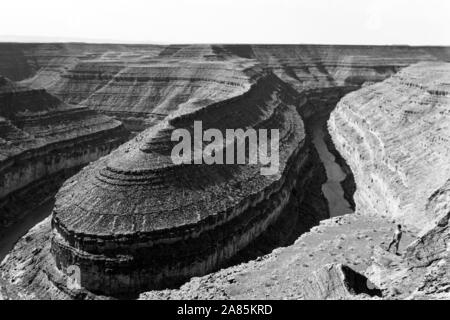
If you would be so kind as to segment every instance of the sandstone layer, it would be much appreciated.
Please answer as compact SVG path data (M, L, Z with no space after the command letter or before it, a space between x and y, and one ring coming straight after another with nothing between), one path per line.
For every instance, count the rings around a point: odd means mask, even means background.
M450 53L447 47L419 47L397 46L344 46L322 45L225 45L223 46L214 46L215 50L252 59L256 59L271 68L276 75L299 91L308 90L312 88L343 87L351 86L357 87L368 81L379 81L385 79L400 69L414 63L421 61L445 61L449 59Z
M45 87L65 101L87 106L125 121L130 128L137 131L152 126L108 157L93 164L66 183L59 195L53 218L53 241L50 249L48 224L34 231L30 241L45 248L29 260L31 252L14 250L1 268L9 293L16 289L22 294L40 297L90 297L90 291L72 292L66 288L65 269L73 263L82 268L82 285L96 293L124 294L167 285L216 269L264 231L278 218L283 208L289 206L295 185L298 198L306 197L308 180L313 180L317 168L307 167L311 156L311 145L295 107L306 121L318 113L327 114L344 93L357 89L364 83L384 80L403 67L421 60L432 61L449 59L447 48L341 46L175 45L162 48L145 48L135 55L127 53L128 48L100 49L109 54L93 53L89 56L84 52L71 63L63 63L49 73L36 73L34 78L22 81L36 87ZM372 195L371 185L359 174L357 179L365 193L358 193L356 199L357 214L329 220L301 237L293 246L275 251L270 256L191 280L179 290L155 291L143 294L141 298L268 298L349 297L359 290L347 287L343 263L362 273L370 266L380 244L389 242L393 226L377 209L404 207L393 203L401 196L392 193L386 206L371 210L368 199L375 203L384 201L382 189L392 181L384 180ZM202 120L209 127L227 128L248 127L277 127L288 137L283 146L282 175L274 180L257 180L253 170L258 168L187 166L172 166L168 161L170 133L176 128L190 128L194 120ZM346 148L347 114L340 109L330 122L333 140L353 171L365 166L384 179L364 156L357 162L352 159L359 154ZM392 211L392 216L408 223L401 249L413 240L417 230L409 211ZM438 154L439 166L445 169L443 150L448 150L436 143L436 153L417 157L419 166L435 168L433 155ZM429 204L437 212L427 216L439 217L446 196L445 184L434 188L436 201ZM420 72L412 71L406 82L419 81L418 89L428 85L429 79L421 77ZM335 283L337 290L330 294L313 292L311 287L324 287L329 280ZM365 133L358 143L361 149L374 147L371 135ZM402 166L409 167L414 160L399 157L395 176L402 174ZM441 98L445 80L430 86ZM408 100L418 92L406 91L390 78ZM29 271L34 288L27 288L23 275ZM380 113L376 123L389 123L390 117ZM144 259L150 253L163 258L161 262ZM351 198L354 188L345 188L347 198ZM26 240L22 238L17 247L26 248ZM216 209L218 203L226 208L225 214ZM171 215L166 212L178 209L183 214ZM313 274L317 282L311 285L307 280ZM405 102L397 108L407 110L409 104ZM140 270L139 264L146 265L144 275ZM404 112L391 107L386 107L392 112ZM411 137L404 134L399 144ZM258 219L246 219L256 212ZM300 97L287 84L301 92ZM416 207L423 207L420 196ZM439 98L431 109L443 102ZM387 287L380 284L386 296ZM365 100L356 93L357 101ZM442 68L436 64L435 72ZM200 255L200 261L192 261Z
M32 194L28 200L17 196L24 194L32 189L51 188L45 185L45 180L68 169L75 168L94 160L105 154L122 143L128 136L121 123L86 108L69 106L47 92L43 89L31 89L15 83L1 76L0 81L0 219L0 230L15 220L20 212L21 202L30 202Z
M167 48L156 55L156 48L149 47L147 51L122 52L118 51L108 51L100 56L91 54L90 59L86 56L75 63L64 64L64 71L52 71L52 76L56 81L49 81L48 72L40 71L31 79L24 81L36 87L44 87L67 103L85 106L121 120L130 130L141 131L158 122L181 106L191 104L199 106L204 106L221 100L223 96L231 95L244 80L241 76L234 60L245 60L238 57L225 60L215 54L211 46L207 45L202 46L184 46L175 50L171 47Z
M52 251L59 269L64 272L71 264L81 268L81 285L88 290L111 295L130 294L209 272L216 269L264 231L270 223L277 219L289 200L292 189L308 158L302 121L295 108L296 93L271 73L253 68L241 70L241 79L245 73L247 82L238 87L230 98L204 107L189 104L172 114L171 118L145 131L110 155L68 180L58 194L52 220L53 230ZM280 174L272 176L260 175L261 165L174 164L170 156L174 143L170 140L173 130L183 128L193 133L193 120L202 121L203 129L214 128L225 133L225 129L252 128L280 129Z
M349 94L339 102L329 121L329 129L337 148L349 164L354 174L357 187L355 195L358 210L365 212L385 215L418 227L433 220L449 208L448 182L450 177L450 127L449 64L422 63L406 68L383 82L367 86L356 92Z
M321 294L323 287L335 286L336 278L332 273L324 272L323 266L330 263L341 263L366 274L373 287L380 289L385 299L448 299L450 290L449 281L449 172L449 93L450 65L442 63L421 63L407 68L381 83L370 85L347 95L341 100L329 121L330 132L337 147L354 172L357 189L355 214L323 221L320 226L301 236L295 244L287 248L276 250L260 260L237 266L200 278L195 278L177 290L154 291L141 295L142 299L179 298L198 298L202 299L221 298L237 299L262 298L310 298L323 297L345 299L348 293L342 291L338 294ZM405 254L398 256L386 250L397 222L403 222L404 233L400 249Z
M158 122L181 103L199 103L205 105L217 101L222 91L230 91L240 80L234 78L234 69L227 61L236 59L257 60L269 68L281 79L299 91L308 90L312 88L357 87L365 82L383 80L403 67L419 61L432 61L449 59L450 54L447 48L438 47L376 46L279 45L173 45L165 46L143 45L47 44L2 44L0 50L6 53L0 56L0 70L17 79L25 79L24 83L35 88L44 88L67 103L90 107L120 120L131 130L140 131ZM12 65L10 56L13 54L18 57ZM216 97L211 92L219 93Z
M140 131L156 123L180 108L191 105L199 107L221 101L224 97L235 94L236 89L245 90L245 81L236 63L219 61L169 60L158 59L153 61L139 61L135 63L120 61L115 62L95 61L87 61L79 64L62 76L63 80L58 82L58 86L50 89L65 101L85 106L89 108L117 118L124 122L131 130Z

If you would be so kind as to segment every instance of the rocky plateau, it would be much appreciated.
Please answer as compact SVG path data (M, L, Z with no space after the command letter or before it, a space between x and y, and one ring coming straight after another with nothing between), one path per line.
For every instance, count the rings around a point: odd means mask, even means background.
M182 45L2 44L0 51L0 127L0 228L6 231L57 192L51 214L21 237L0 264L0 299L97 299L101 298L190 299L449 299L449 294L450 129L450 49L442 47L290 45ZM280 133L280 175L260 176L261 165L174 164L169 156L174 145L170 135L178 128L193 133L193 121L202 121L204 129L278 129ZM402 223L404 232L398 256L386 250L396 224ZM73 266L79 271L80 287L69 286Z

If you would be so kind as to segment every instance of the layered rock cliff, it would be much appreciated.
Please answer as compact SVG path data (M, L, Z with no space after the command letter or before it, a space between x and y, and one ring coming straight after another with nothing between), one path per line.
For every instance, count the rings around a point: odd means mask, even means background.
M449 104L450 100L448 82L449 67L445 64L422 63L412 66L401 71L384 82L367 86L356 92L349 94L339 102L329 121L329 129L338 150L348 162L354 174L357 187L355 195L357 210L389 216L405 223L419 227L437 217L443 211L448 210L448 193L446 185L450 176L450 121Z
M36 86L42 86L66 102L72 104L78 104L117 118L133 131L141 131L159 121L183 104L192 104L203 106L220 101L221 97L231 93L240 86L243 80L234 61L243 59L231 59L224 61L216 56L210 46L188 46L176 51L167 49L154 58L153 52L137 51L133 54L120 52L107 52L100 57L94 56L90 59L84 59L76 63L72 63L65 66L67 70L56 75L58 81L46 81L46 75L41 71L32 79L25 81Z
M33 190L48 189L48 195L54 193L57 188L57 184L53 186L47 182L56 174L61 175L60 179L67 178L64 173L69 169L78 167L97 159L122 143L128 136L121 123L110 118L99 114L86 108L69 106L42 89L31 89L15 83L1 76L0 81L0 219L0 229L4 228L16 219L18 214L22 214L24 203L43 202L33 198Z
M313 158L307 136L302 129L296 134L288 128L300 127L292 105L307 119L319 113L328 114L344 93L357 89L362 83L383 80L408 64L423 60L448 59L446 48L304 46L303 46L167 46L159 54L143 58L125 55L95 56L77 61L62 72L54 72L62 81L46 82L36 74L34 85L44 84L64 99L82 105L89 102L91 107L125 120L131 128L140 130L149 125L155 125L105 159L94 164L66 183L60 194L53 220L53 242L50 250L48 222L33 231L29 239L22 239L2 268L3 276L9 284L16 283L20 294L36 294L40 297L88 297L90 292L67 290L65 268L73 264L80 266L85 276L83 284L94 292L112 294L129 292L130 285L138 291L203 274L215 269L262 233L281 213L279 208L289 207L290 189L300 199L310 197L310 203L302 203L301 211L315 206L307 184L319 170L307 162ZM418 100L422 106L429 104L430 113L419 111L414 119L429 128L421 119L422 114L433 129L427 133L442 138L446 122L438 119L445 114L445 81L430 85L430 100L423 98L421 92L431 83L427 77L421 78L421 71L410 71L405 76L408 89L392 78L397 106L386 105L386 113L372 113L372 108L364 109L371 123L357 120L341 106L330 122L333 140L351 168L357 172L356 214L328 220L304 235L291 247L274 251L271 255L190 281L179 290L150 292L142 298L178 297L199 298L266 298L347 297L361 289L360 281L339 281L338 277L347 277L345 263L362 274L371 264L375 249L390 240L393 224L379 213L385 209L407 224L401 251L416 235L415 217L430 221L442 213L446 196L444 179L426 180L423 162L432 165L435 154L446 175L445 153L449 150L435 142L429 155L414 153L415 158L396 154L392 145L389 150L398 162L394 164L380 151L372 131L395 130L396 126L389 127L390 114L408 113L411 101ZM293 137L284 150L297 160L285 161L281 182L267 182L274 194L266 199L266 183L257 183L251 189L260 192L256 200L246 193L247 182L240 181L241 169L203 168L198 172L168 165L169 135L176 128L189 128L186 122L201 119L212 127L272 125ZM407 187L416 195L425 190L430 198L428 206L421 197L412 205L396 183L414 166L415 159L419 162L419 175L433 191L413 187L419 179L413 171ZM231 231L243 224L230 214L219 219L211 199L224 199L227 195L233 199L248 198L247 206L234 206L226 200L224 205L236 209L246 226L231 234L221 229L222 222ZM355 93L355 110L368 97L392 96L380 83L380 93L370 93L374 86L365 86L362 97ZM175 244L185 249L185 242L192 245L181 264L169 254ZM358 128L357 152L346 145L346 131ZM144 252L155 252L165 258L159 266L142 258ZM336 284L336 292L313 293L309 288L326 286L328 279ZM165 214L170 208L178 208L183 201L190 206L183 214L174 216ZM136 261L147 265L146 282L140 282ZM363 167L383 181L374 184L361 174ZM414 213L410 206L435 208L436 213ZM37 254L26 251L27 240L43 248ZM241 194L234 194L233 187L223 187L222 183L236 180ZM194 264L191 259L200 252L213 253L205 259ZM192 205L191 199L200 199L207 209L201 210ZM218 248L212 245L218 233L224 242ZM344 187L345 195L350 200L355 187ZM244 220L256 209L260 220ZM161 246L151 238L156 235L169 243ZM293 101L289 96L297 96L285 83L303 93ZM398 145L409 139L406 125ZM299 152L292 150L293 141L302 141ZM25 263L27 255L34 254L38 262ZM188 193L179 194L180 186L189 183ZM177 232L190 226L182 241ZM398 194L386 194L387 187L400 190ZM270 116L264 113L269 109L281 111ZM82 209L76 207L72 194L81 203ZM307 280L313 273L317 281L312 284ZM379 171L374 165L375 159L383 166ZM146 214L152 217L152 223L144 222ZM428 75L441 70L437 64ZM209 238L208 230L219 231ZM126 198L127 189L136 191ZM202 178L202 184L189 174ZM104 212L116 212L113 218ZM253 66L258 60L263 68ZM377 284L385 290L390 285ZM163 110L158 118L155 109ZM333 267L320 268L328 263ZM98 211L91 204L98 204Z
M63 99L72 103L82 105L107 115L113 116L124 122L131 130L140 131L152 125L185 105L205 106L212 103L221 101L222 97L233 94L236 89L246 89L241 85L245 80L240 73L237 64L232 62L212 61L179 60L175 61L158 59L154 61L108 63L101 61L84 62L77 65L62 76L63 80L50 90Z
M403 67L421 61L431 61L448 60L450 56L449 48L441 47L376 46L344 46L322 45L226 45L213 47L217 51L252 59L256 59L270 67L276 75L299 91L308 90L312 88L319 88L347 86L357 87L368 81L379 81L385 79Z
M253 68L241 70L241 79L245 74L248 81L238 87L230 98L205 107L189 104L185 106L181 105L171 118L145 131L110 155L67 181L58 194L52 221L53 229L52 252L59 270L65 272L70 265L79 266L81 273L81 285L90 291L112 295L130 294L180 281L196 275L201 275L216 269L245 247L279 217L287 203L298 178L307 175L308 151L301 119L295 109L296 93L271 73ZM184 164L174 164L170 154L174 144L170 137L173 131L182 128L194 133L194 121L201 121L204 129L213 128L225 134L225 130L248 128L279 129L279 173L269 176L261 175L262 164L195 164L191 162ZM268 143L272 144L276 138L272 136Z
M218 100L210 93L232 90L232 86L240 82L234 78L233 69L226 61L236 59L257 60L269 68L281 79L299 91L315 88L356 87L367 81L380 81L391 75L403 67L419 61L433 61L441 59L449 59L450 54L447 48L391 46L264 45L184 45L154 46L67 44L44 44L24 45L4 44L0 48L6 51L4 57L0 56L0 72L4 65L8 76L16 70L18 79L27 79L23 82L35 88L44 88L67 103L90 107L121 120L131 130L140 131L158 122L179 104L192 102L205 105ZM13 70L6 69L10 62L11 52L24 59L16 59Z
M427 299L432 298L449 299L449 191L448 184L450 159L448 137L450 133L449 120L449 87L450 65L441 63L422 63L407 68L383 82L365 87L344 97L333 112L329 122L330 133L338 149L349 164L355 174L357 189L355 214L327 220L303 235L292 246L277 250L261 259L237 266L200 278L193 279L178 290L152 291L140 296L144 299L191 298L209 299L214 298L246 299L253 298L348 298L348 292L327 291L322 288L338 288L339 276L335 275L334 267L324 266L330 263L341 263L366 274L369 288L379 288L383 297L390 299ZM404 223L400 250L404 255L395 255L386 250L391 240L394 227L399 222Z
M115 57L120 56L124 57L141 56L155 56L165 47L156 45L133 45L111 44L65 43L0 43L0 74L14 81L26 80L31 87L41 88L55 83L59 79L59 75L72 66L83 60L89 59Z

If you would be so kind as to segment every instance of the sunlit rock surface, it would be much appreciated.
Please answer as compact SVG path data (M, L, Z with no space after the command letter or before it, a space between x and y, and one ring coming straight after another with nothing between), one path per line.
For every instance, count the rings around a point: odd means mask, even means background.
M69 181L61 191L53 220L54 237L51 254L47 225L34 233L33 243L42 245L43 250L35 255L38 263L23 264L19 261L28 260L27 252L14 250L1 269L9 290L44 297L64 295L77 298L90 296L87 292L67 292L64 268L74 261L87 271L86 283L94 292L99 289L88 279L101 279L107 292L126 292L131 282L142 290L148 283L140 283L133 274L133 259L152 246L141 233L154 235L158 227L165 231L161 239L171 238L190 221L194 223L191 230L204 240L206 220L215 231L221 222L215 210L195 215L195 210L175 218L152 211L145 212L153 217L151 224L143 222L141 203L155 203L164 210L178 206L184 200L194 210L191 199L200 199L200 204L212 208L214 204L202 199L224 199L228 195L235 199L248 198L247 181L234 190L244 190L243 194L233 194L233 184L221 188L220 184L242 176L236 167L224 170L215 168L191 173L203 178L202 183L194 179L175 179L167 162L168 138L173 128L186 126L185 120L201 119L213 126L230 124L212 116L234 108L240 111L230 117L235 126L265 124L266 110L283 110L281 118L270 117L283 132L308 146L306 138L289 132L288 127L299 126L296 114L291 111L286 82L302 94L313 89L316 94L334 95L344 91L357 89L362 83L384 80L404 66L420 61L448 60L448 48L323 46L265 46L185 45L160 47L142 47L142 52L131 54L129 47L80 50L79 56L70 63L63 62L46 74L34 71L18 79L34 76L22 82L37 87L46 87L64 100L82 105L92 103L91 107L121 119L137 131L153 126L107 158L93 164ZM300 298L298 285L325 264L342 263L362 273L370 266L373 252L379 245L389 243L395 224L380 215L369 215L362 211L357 214L328 220L301 237L294 246L274 251L271 255L187 282L180 290L150 291L141 298L172 298L177 297L202 298ZM212 264L199 262L196 267L179 268L179 264L168 271L174 277L201 274L215 268ZM226 233L214 233L213 238L222 235L233 244L230 254L257 234L243 229L227 238ZM295 105L304 114L313 115L327 101L306 103L307 98L302 95ZM70 211L79 212L69 199L78 194L87 196L93 204L78 198L89 214L82 213L79 219ZM116 275L127 274L121 281L103 276L104 266L110 263ZM407 225L401 249L412 242L417 230ZM93 208L96 203L101 209L103 202L106 209L117 214L117 218L103 217L102 212ZM192 185L188 193L176 198L178 187L187 181ZM143 197L124 196L125 185L130 186ZM284 206L287 196L277 192L277 206ZM306 179L312 172L308 171L292 175L293 179ZM283 159L285 175L291 177L289 169L298 170ZM263 181L255 184L257 191L277 181ZM191 247L192 252L212 242L202 241ZM28 271L35 276L26 287L24 276ZM286 143L286 153L294 154L292 141ZM196 192L205 182L211 192ZM303 149L296 155L301 159L306 158L307 149ZM266 225L260 221L247 226L259 226L261 231ZM257 93L249 104L248 93L253 90ZM278 210L270 208L262 214L272 215ZM175 259L169 258L162 265L171 265ZM193 236L190 230L185 236L189 242ZM144 96L143 104L133 93ZM175 233L166 232L171 226L175 226ZM232 207L233 203L230 198L224 205ZM165 188L176 192L164 195ZM25 237L17 246L26 246ZM153 87L146 95L145 85ZM435 201L438 212L442 201ZM267 198L257 202L265 206ZM151 191L152 196L147 201L145 196ZM340 134L348 127L343 123ZM441 192L437 192L435 198L440 200ZM180 167L182 173L192 174ZM114 231L123 242L113 236ZM221 73L226 81L220 82ZM245 209L239 215L245 217ZM218 252L224 248L212 248ZM59 265L55 266L54 255ZM204 85L211 91L203 90Z
M156 48L150 48L146 51L123 52L119 51L106 51L102 56L92 55L90 60L88 56L75 63L67 64L64 72L53 72L59 81L48 82L46 73L40 72L33 78L25 81L36 86L44 86L48 90L68 103L82 105L120 119L126 126L132 130L140 131L157 122L184 104L194 104L199 107L220 101L221 97L234 94L236 87L240 87L244 80L233 62L237 58L225 61L214 53L210 45L203 46L188 46L175 50L170 47L162 51L159 55L155 54Z
M357 210L385 215L418 227L432 220L450 208L448 186L450 175L450 94L450 64L435 63L422 63L406 68L384 82L367 86L356 92L348 94L338 105L329 120L329 128L337 149L348 162L354 174L357 187L355 198Z
M241 299L257 298L299 298L320 295L321 291L305 285L305 281L314 281L323 266L329 263L342 263L360 272L365 273L372 284L379 287L385 299L448 299L449 289L449 235L448 231L449 193L448 185L450 156L448 149L449 89L450 65L443 63L422 63L407 68L384 82L368 86L345 97L332 114L329 124L332 137L341 153L354 171L359 196L355 198L357 210L355 214L323 221L320 226L301 236L293 246L277 250L261 259L223 270L204 277L193 279L177 290L152 291L141 295L141 299L218 298ZM404 222L400 252L405 255L396 256L386 250L398 221ZM380 182L391 187L390 193L379 193ZM371 176L379 175L378 185L371 181ZM334 280L329 278L328 285L333 286ZM377 203L385 203L384 207L377 207ZM343 298L330 295L330 299ZM366 199L373 199L369 206ZM390 175L384 174L389 168ZM389 201L396 198L401 201Z

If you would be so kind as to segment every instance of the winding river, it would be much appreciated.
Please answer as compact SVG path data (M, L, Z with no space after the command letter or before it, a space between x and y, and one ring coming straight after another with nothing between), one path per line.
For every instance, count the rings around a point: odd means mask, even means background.
M341 182L347 177L338 163L336 163L336 158L330 151L325 141L326 137L326 123L327 119L323 117L317 118L312 127L312 141L326 170L327 180L322 186L322 190L328 202L329 211L331 217L339 216L353 212L349 203L344 197L344 191L341 184Z

